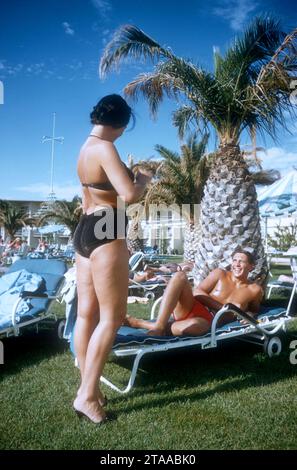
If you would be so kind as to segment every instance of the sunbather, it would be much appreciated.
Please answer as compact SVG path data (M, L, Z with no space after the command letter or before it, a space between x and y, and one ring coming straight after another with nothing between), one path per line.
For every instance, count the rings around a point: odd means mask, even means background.
M178 263L169 263L158 266L145 265L144 267L144 271L147 272L159 273L170 274L181 271L188 272L192 270L193 268L193 262L189 261L184 261L186 262Z
M146 281L159 282L168 282L168 278L164 277L164 275L160 273L152 271L150 269L143 271L132 272L134 271L129 271L129 284L133 284L133 281L139 283L148 282Z
M133 284L133 280L134 281L139 283L148 281L154 278L155 274L150 271L141 271L137 272L129 271L129 284Z
M158 317L154 324L148 321L127 316L125 324L132 327L149 329L148 334L153 335L202 335L208 332L215 314L225 303L231 303L253 315L257 314L263 294L262 288L258 285L248 281L248 275L255 265L252 255L247 251L239 249L232 254L231 272L218 268L214 270L193 290L184 272L177 272L170 281L164 293ZM222 318L222 324L234 320L233 314L228 314ZM173 321L169 320L173 311Z

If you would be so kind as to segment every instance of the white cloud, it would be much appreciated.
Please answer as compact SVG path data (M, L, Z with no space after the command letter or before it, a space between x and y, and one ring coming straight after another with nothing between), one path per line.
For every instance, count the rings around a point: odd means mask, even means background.
M292 169L292 167L297 165L297 152L289 152L282 148L278 147L272 147L266 150L266 154L263 152L258 152L258 156L261 158L263 167L265 169L275 169L281 172L282 176Z
M28 193L28 198L33 194L39 199L47 199L50 192L50 185L42 182L38 182L40 183L35 183L24 186L14 188L14 190L23 192L24 193ZM57 198L60 199L72 200L75 195L79 195L81 192L81 186L71 183L66 183L64 184L55 184L54 189Z
M243 27L248 18L250 13L258 6L258 2L255 0L220 0L218 6L213 9L214 14L221 17L229 22L231 28L236 31L240 31Z
M9 63L5 60L0 60L0 81L9 77L15 78L21 76L32 77L37 76L45 79L70 80L79 79L88 80L96 77L97 64L93 63L93 61L81 61L73 60L67 63L59 64L54 60L48 58L47 62L27 63L22 64L20 63Z
M63 22L62 25L66 34L69 35L73 36L75 33L74 29L72 28L68 22Z
M102 18L107 19L108 19L108 16L112 9L112 6L110 1L108 0L91 0L91 2L96 9L99 13Z

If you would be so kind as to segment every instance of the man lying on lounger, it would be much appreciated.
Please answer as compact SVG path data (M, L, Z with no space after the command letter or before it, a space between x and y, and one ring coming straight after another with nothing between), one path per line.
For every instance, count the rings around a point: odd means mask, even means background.
M193 290L184 272L180 271L173 276L165 290L161 304L158 317L155 323L129 316L126 317L125 324L132 327L149 329L148 335L202 335L208 332L216 312L221 309L224 304L231 303L255 316L258 312L263 294L262 288L257 284L248 281L248 274L254 267L254 260L250 252L239 249L232 254L231 271L218 268L214 270ZM234 315L228 312L221 320L220 325L234 320ZM169 319L173 312L173 322Z

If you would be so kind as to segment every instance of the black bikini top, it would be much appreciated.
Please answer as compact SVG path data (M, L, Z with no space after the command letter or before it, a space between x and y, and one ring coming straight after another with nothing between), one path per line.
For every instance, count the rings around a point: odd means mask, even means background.
M101 190L115 190L115 189L109 180L108 182L98 183L82 183L82 186L85 187L89 187ZM123 162L123 164L125 167L129 177L130 177L131 181L134 181L134 174Z

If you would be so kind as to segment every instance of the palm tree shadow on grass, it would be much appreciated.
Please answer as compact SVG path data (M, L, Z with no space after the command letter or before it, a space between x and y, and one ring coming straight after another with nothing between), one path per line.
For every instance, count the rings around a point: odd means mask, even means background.
M44 360L59 354L62 354L69 349L69 345L65 341L58 338L54 325L40 325L38 334L35 329L25 329L20 337L10 337L2 340L4 347L4 364L1 366L2 378L20 372L23 368L38 364Z
M161 397L146 400L145 407L152 407L169 404L173 402L182 404L186 399L195 401L204 399L221 392L227 393L271 384L280 382L296 374L297 370L289 361L290 352L288 345L292 337L288 335L283 351L279 357L270 358L262 353L261 347L234 340L232 344L222 345L211 351L198 351L193 348L186 351L168 352L145 358L141 364L133 394L135 398L159 393ZM142 409L144 405L142 401L138 404L133 402L133 409ZM211 382L215 383L206 390L205 386ZM120 364L128 367L127 359ZM168 391L175 390L174 396ZM125 412L128 410L125 404Z

